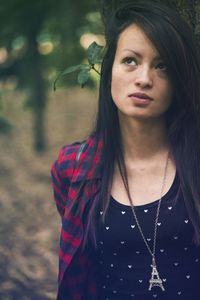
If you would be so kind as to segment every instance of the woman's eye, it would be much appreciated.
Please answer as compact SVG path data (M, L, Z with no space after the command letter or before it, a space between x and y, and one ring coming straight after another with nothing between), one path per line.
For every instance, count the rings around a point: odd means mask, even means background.
M136 62L134 58L128 57L124 59L123 58L123 62L124 64L133 66L136 65Z
M166 65L162 62L158 63L160 64L157 64L156 68L162 71L167 71L167 69Z

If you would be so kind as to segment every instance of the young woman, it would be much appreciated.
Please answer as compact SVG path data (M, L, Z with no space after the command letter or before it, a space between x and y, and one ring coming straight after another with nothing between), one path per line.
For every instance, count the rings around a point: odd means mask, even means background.
M199 49L188 26L177 13L166 7L153 1L135 1L116 10L106 26L106 35L107 47L101 70L99 105L96 128L86 141L63 147L56 162L52 165L52 173L54 192L57 207L62 219L62 225L60 245L60 254L58 300L127 299L147 300L154 299L164 300L189 299L197 300L200 296L200 170L199 166L200 146L200 68Z

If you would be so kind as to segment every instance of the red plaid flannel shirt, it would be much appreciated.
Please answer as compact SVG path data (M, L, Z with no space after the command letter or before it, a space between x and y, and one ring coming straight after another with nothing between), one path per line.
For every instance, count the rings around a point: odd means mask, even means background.
M71 145L65 146L61 149L58 158L54 163L51 170L53 185L54 196L58 211L60 214L62 222L62 226L60 238L59 267L57 300L94 300L98 299L97 287L94 255L87 249L82 251L81 247L83 238L83 217L86 210L86 205L98 195L98 188L100 187L101 175L99 159L102 148L102 139L97 139L96 135L91 135L84 144L84 146L79 158L77 160L77 153L80 148L81 143L75 143ZM84 187L81 193L79 191L81 184L85 180ZM78 194L79 196L74 206L74 201Z

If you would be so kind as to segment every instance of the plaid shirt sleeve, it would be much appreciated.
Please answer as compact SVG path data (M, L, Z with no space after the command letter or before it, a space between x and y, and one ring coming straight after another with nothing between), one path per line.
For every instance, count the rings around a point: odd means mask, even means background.
M76 143L62 148L59 153L58 158L52 166L51 171L53 187L54 197L57 209L62 219L62 225L60 241L59 264L59 282L57 300L76 300L97 299L97 291L95 275L95 265L93 260L88 251L81 252L82 229L81 210L83 213L87 199L79 199L80 214L77 215L74 211L73 207L74 199L76 199L80 184L82 180L87 173L86 169L90 171L88 176L93 177L92 165L88 164L88 160L91 156L93 152L94 141L89 138L86 149L81 154L79 161L79 167L77 167L77 152L80 146L80 143ZM90 183L85 190L84 196L92 193Z
M65 146L61 149L59 153L58 158L53 164L51 170L54 197L57 208L58 211L61 217L63 218L67 200L67 196L70 183L70 179L73 175L75 162L76 158L76 152L79 146L78 142L76 144Z

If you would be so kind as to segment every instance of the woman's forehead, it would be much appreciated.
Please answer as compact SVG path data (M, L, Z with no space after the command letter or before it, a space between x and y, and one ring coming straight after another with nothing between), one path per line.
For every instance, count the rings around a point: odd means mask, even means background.
M155 58L153 59L157 59L161 58L157 50L151 41L147 36L143 30L137 25L135 24L131 24L122 31L119 36L117 46L117 51L123 52L127 52L131 53L131 52L140 58L145 54L147 50L151 52L151 55Z

